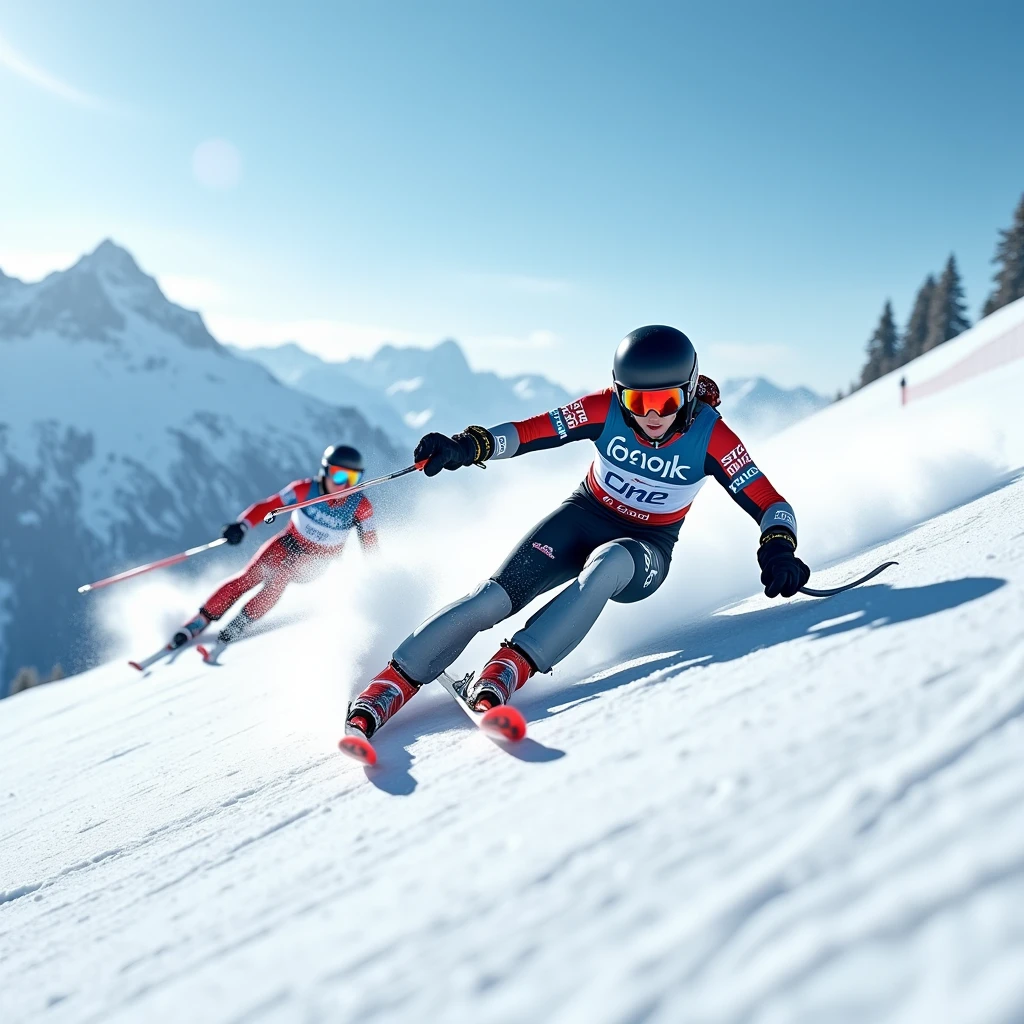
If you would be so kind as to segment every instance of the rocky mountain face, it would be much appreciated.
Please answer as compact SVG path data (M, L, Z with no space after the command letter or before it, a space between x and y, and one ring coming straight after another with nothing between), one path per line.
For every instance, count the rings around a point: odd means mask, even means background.
M0 273L0 618L0 695L20 666L82 668L91 663L88 598L76 593L77 585L212 538L251 501L274 492L291 479L313 473L325 445L344 441L361 447L372 470L393 468L399 456L391 440L345 401L323 401L289 388L260 366L235 356L208 332L199 314L171 303L127 251L108 240L69 269L30 284Z

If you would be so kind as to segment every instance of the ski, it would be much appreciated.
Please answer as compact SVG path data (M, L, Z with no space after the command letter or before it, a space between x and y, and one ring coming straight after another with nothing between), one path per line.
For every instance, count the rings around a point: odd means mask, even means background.
M139 660L128 660L129 666L140 672L144 672L155 663L172 653L176 649L168 645L164 645L160 650L146 658Z
M376 752L369 740L360 730L352 726L346 725L345 734L339 742L339 750L351 758L368 767L375 765L377 760Z
M218 658L226 645L219 640L207 646L203 644L197 645L196 649L206 664L219 666Z
M527 727L525 719L518 710L510 705L500 705L493 707L482 713L473 709L465 699L465 693L475 673L470 673L460 680L456 680L443 671L438 680L475 724L487 735L494 740L516 742L526 737Z
M527 734L527 724L520 711L509 705L498 705L482 713L474 710L467 702L464 695L475 674L469 673L459 681L443 672L437 680L483 733L499 743L521 741ZM346 725L345 734L338 743L339 751L367 767L377 764L376 750L362 731L350 725Z

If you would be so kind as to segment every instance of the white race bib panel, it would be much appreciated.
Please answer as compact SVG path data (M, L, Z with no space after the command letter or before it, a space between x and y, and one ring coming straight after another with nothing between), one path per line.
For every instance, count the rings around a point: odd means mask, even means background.
M355 514L362 499L362 494L355 494L338 502L326 502L293 511L291 515L291 527L304 538L322 547L336 547L344 543L348 533L355 524Z
M705 461L712 430L720 415L710 406L702 405L688 430L670 443L656 448L640 442L631 427L626 424L618 402L611 402L602 434L595 442L597 455L588 474L587 487L603 505L632 521L652 525L663 525L681 522L705 480Z

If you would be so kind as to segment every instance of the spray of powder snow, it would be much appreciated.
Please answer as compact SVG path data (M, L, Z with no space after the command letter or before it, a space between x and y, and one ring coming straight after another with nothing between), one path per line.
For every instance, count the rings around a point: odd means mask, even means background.
M242 651L259 649L258 674L267 681L276 721L317 730L328 728L334 732L350 696L387 663L393 650L420 622L491 575L527 531L571 492L585 471L591 454L584 445L491 465L486 471L467 469L429 479L416 475L368 492L377 509L379 550L371 556L362 552L353 534L343 555L315 582L290 586L251 640L223 654L224 665L242 661ZM205 600L226 575L222 567L191 579L160 571L96 595L97 630L108 639L106 658L147 655L158 648ZM455 666L460 671L478 669L499 644L526 620L535 605L475 640ZM238 565L255 550L252 537L241 552L232 552ZM221 626L243 607L244 597L223 618ZM272 532L261 526L256 537L261 544ZM198 655L188 650L179 656L188 664Z
M380 553L365 557L354 540L318 582L290 587L265 622L273 634L247 642L260 645L259 665L282 715L307 726L336 725L350 695L386 663L396 645L424 619L492 574L522 536L576 486L593 454L589 443L476 469L442 474L433 480L417 477L380 488L371 495L379 510ZM839 581L825 571L830 563L886 539L985 490L1003 476L1007 461L1005 425L998 415L953 419L945 402L865 417L857 396L753 448L755 460L796 508L801 534L800 553L819 574L812 582L826 586ZM549 686L567 685L598 666L659 647L669 647L681 627L727 602L758 591L757 528L714 481L708 480L683 528L668 580L651 600L632 605L609 605L586 642L557 667ZM219 578L211 573L197 579L150 578L107 597L101 607L105 629L120 634L118 653L153 649L208 596ZM458 672L478 669L504 637L510 636L547 597L475 640L454 666Z
M995 485L1024 460L1024 430L1007 424L1011 402L991 402L992 381L977 383L978 394L965 386L956 397L901 408L887 396L866 392L826 410L751 448L755 461L796 510L800 536L800 555L814 570L811 585L829 588L848 577L827 572L830 564L871 547L980 494ZM757 592L760 588L756 551L759 530L715 482L707 481L683 527L668 579L654 598L637 606L611 606L604 614L590 641L564 664L577 670L621 660L625 653L674 648L673 637L690 622L724 604ZM898 568L879 581L898 587ZM967 407L972 415L951 415L951 408Z

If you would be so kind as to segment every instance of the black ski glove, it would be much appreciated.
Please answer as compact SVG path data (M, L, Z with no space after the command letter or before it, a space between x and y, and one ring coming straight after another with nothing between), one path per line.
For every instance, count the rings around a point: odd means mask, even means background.
M246 529L246 524L239 522L233 522L225 526L222 535L229 545L237 545L243 540Z
M766 597L773 598L781 594L785 598L793 597L808 581L810 576L810 569L804 562L795 556L795 538L786 530L774 530L763 534L757 554L758 561L761 568L761 581L764 586Z
M453 470L473 464L482 464L494 453L494 439L488 430L479 426L471 426L451 437L432 431L419 440L414 452L414 460L418 462L428 460L423 472L429 477L437 475L442 469Z

